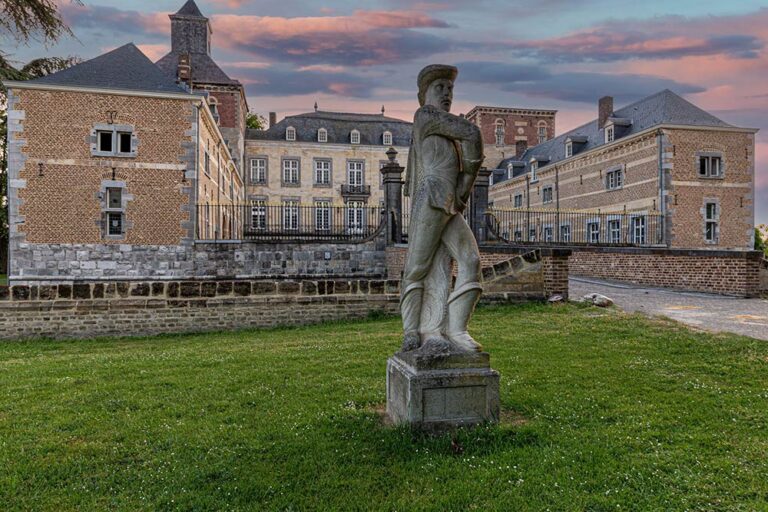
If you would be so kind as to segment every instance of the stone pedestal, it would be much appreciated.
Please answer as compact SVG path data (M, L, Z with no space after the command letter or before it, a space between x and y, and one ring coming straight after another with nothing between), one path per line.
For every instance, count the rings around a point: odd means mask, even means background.
M499 373L490 368L490 358L488 353L432 355L422 354L418 350L407 352L400 352L389 358L387 364L387 413L394 424L409 424L417 429L438 430L487 422L497 422L499 418Z

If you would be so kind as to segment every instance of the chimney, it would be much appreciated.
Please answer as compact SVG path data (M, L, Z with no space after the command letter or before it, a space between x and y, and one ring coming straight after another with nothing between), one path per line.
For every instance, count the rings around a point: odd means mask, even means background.
M527 149L527 141L525 140L518 140L515 144L515 154L517 158L519 158L524 154Z
M613 113L613 97L609 96L605 96L599 99L598 110L598 129L603 128L608 119Z
M269 112L269 129L277 124L276 117L276 112Z
M189 87L191 80L191 66L190 57L188 53L183 53L178 56L177 73L177 83L184 83Z

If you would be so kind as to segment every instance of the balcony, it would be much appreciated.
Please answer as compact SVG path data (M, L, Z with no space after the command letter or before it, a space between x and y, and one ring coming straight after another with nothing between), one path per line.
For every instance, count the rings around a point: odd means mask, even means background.
M346 198L357 199L367 199L371 194L370 185L359 185L341 184L341 195Z

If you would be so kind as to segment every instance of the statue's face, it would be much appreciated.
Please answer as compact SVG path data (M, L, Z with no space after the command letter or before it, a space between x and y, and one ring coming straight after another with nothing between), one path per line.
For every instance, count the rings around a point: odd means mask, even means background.
M433 81L429 86L425 95L425 104L428 105L434 106L446 112L449 112L452 104L453 96L453 81L443 78Z

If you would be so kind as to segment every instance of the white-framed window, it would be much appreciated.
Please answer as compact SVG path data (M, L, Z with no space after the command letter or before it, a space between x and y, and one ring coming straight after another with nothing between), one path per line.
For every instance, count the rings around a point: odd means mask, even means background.
M265 230L267 226L267 214L266 201L262 200L255 200L251 202L251 228L258 230Z
M513 203L513 207L516 208L522 208L523 204L523 194L516 194L514 197Z
M353 144L360 144L360 132L355 129L351 131L350 136L350 143Z
M328 138L328 134L326 129L321 127L318 131L317 137L317 141L323 143L327 142Z
M282 202L283 229L288 230L298 230L299 226L299 201L294 199L287 199Z
M528 241L535 242L537 237L536 236L536 228L534 227L530 228L529 227L528 240Z
M394 143L393 142L392 133L388 131L385 131L382 137L383 141L383 145L390 146Z
M554 241L553 228L552 226L544 226L543 231L543 241L546 242L552 242Z
M250 161L250 175L251 183L256 184L265 184L266 182L267 160L264 158L251 158Z
M496 119L495 124L495 144L499 146L504 145L505 133L505 124L503 119Z
M296 139L296 130L294 127L290 126L286 128L286 141L295 141Z
M106 190L106 233L107 237L123 236L124 231L123 189L119 187L108 187Z
M284 185L299 185L300 181L299 174L299 159L284 159L282 163L282 176Z
M547 186L542 189L542 202L545 204L553 202L553 186Z
M94 131L95 137L95 146L92 144L92 154L95 156L135 157L134 138L133 130L131 126L123 125L99 125Z
M347 172L348 184L351 186L362 186L364 183L364 162L360 161L347 161Z
M318 160L320 159L314 161L314 177L316 185L330 185L331 181L331 160Z
M587 222L586 227L588 243L599 243L600 237L600 225L599 220L591 220Z
M573 156L573 143L568 141L565 145L565 158L569 158L569 157Z
M642 215L632 217L631 221L632 237L632 242L635 244L646 244L646 217Z
M364 211L365 203L361 201L349 201L346 206L346 211L347 229L349 233L355 234L362 233L364 228Z
M546 122L541 120L538 124L538 143L540 144L547 141L548 140L547 129L548 127Z
M716 202L706 202L704 210L705 216L705 241L709 243L718 243L718 218L719 220L718 206Z
M514 167L512 164L508 164L507 169L507 179L512 179L514 176Z
M567 243L569 243L571 239L571 233L570 224L561 224L560 227L560 242Z
M319 231L328 231L331 227L331 210L330 201L324 200L317 200L314 205L315 221L315 228Z
M606 173L606 190L613 190L618 189L623 187L623 169L615 169Z
M723 176L722 155L712 155L706 154L698 156L698 169L699 177L706 178L719 178Z
M538 162L533 161L530 165L531 177L529 181L534 182L538 181L537 172L538 166Z
M608 143L613 142L615 137L614 126L610 125L605 127L605 142Z
M617 244L621 242L621 219L609 219L607 223L608 234L610 243Z

